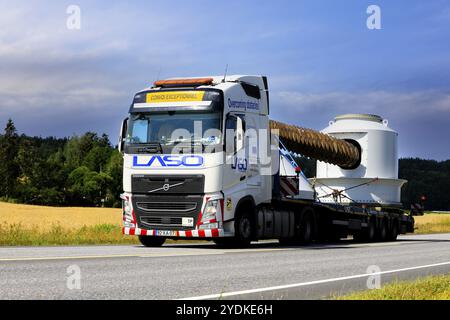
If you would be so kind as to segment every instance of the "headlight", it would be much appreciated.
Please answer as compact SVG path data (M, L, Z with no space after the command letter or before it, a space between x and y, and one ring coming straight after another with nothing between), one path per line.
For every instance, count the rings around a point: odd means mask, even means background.
M132 209L129 201L128 200L124 200L126 201L123 201L123 208L124 212L128 215L131 215L132 211Z
M223 199L212 199L214 200L209 200L206 204L205 209L202 215L199 227L199 229L215 229L220 227L219 217L221 217L222 213L223 203Z
M213 200L208 202L206 206L205 211L202 217L202 221L208 222L206 221L214 220L217 218L217 214L220 209L220 204L219 200Z
M124 226L127 227L135 227L135 220L133 216L133 210L131 202L129 197L127 196L121 195L122 202L123 216Z

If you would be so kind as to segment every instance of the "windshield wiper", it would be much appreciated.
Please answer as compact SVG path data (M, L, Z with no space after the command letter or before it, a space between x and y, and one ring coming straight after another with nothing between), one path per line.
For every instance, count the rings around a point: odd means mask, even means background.
M195 149L195 147L200 146L202 147L202 152L204 151L206 146L201 140L183 139L179 139L175 140L172 140L168 141L166 145L168 144L172 144L174 146L178 147L182 149L188 148L193 149Z
M162 155L163 151L161 143L157 142L148 142L150 143L145 143L145 145L143 146L137 146L137 151L140 153L161 153Z

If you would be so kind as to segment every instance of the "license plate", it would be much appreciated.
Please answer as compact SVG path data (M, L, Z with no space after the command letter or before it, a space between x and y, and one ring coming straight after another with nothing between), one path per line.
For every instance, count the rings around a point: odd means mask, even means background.
M185 227L193 227L194 225L194 218L190 218L184 217L182 219L182 226Z
M175 237L177 235L176 232L176 231L160 230L159 229L156 233L157 237L158 236Z

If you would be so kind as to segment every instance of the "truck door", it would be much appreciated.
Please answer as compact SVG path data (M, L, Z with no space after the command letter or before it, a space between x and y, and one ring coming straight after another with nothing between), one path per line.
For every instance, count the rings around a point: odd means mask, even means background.
M225 161L223 181L224 189L228 189L233 188L239 185L243 185L245 187L247 176L248 160L245 155L245 117L241 114L233 114L229 113L226 119L225 126Z
M254 188L258 189L262 186L260 165L261 167L259 151L258 122L258 115L252 114L247 114L245 119L246 121L246 130L244 147L245 151L245 157L248 161L247 172L247 184L249 188Z

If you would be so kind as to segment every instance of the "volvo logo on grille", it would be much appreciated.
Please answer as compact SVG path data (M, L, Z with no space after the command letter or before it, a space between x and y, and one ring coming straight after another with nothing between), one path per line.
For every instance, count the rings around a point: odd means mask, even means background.
M166 192L169 191L170 188L176 187L184 184L184 182L180 182L182 183L178 183L170 185L169 183L166 183L161 187L147 192L150 193L156 192L162 190Z

